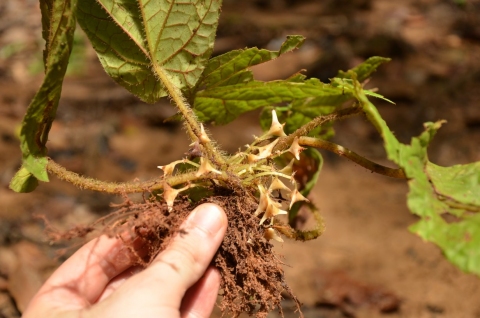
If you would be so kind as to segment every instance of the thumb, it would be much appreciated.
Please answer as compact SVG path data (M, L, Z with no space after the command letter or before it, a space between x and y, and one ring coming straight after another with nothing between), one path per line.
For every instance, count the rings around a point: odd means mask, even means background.
M227 227L227 218L223 209L214 204L203 204L196 208L188 217L181 228L181 233L177 235L165 250L156 257L151 266L151 270L158 271L161 267L161 271L171 272L177 284L182 284L185 290L190 287L203 276L211 261L222 241Z
M157 301L164 302L169 305L176 304L180 305L185 292L203 276L220 245L226 232L227 224L227 218L225 212L221 208L214 204L204 204L197 207L189 216L181 228L182 232L176 236L165 250L159 254L149 267L142 274L156 284L150 284L152 293L159 295L165 293L164 297L158 297Z
M227 226L227 218L224 210L214 204L203 204L194 209L181 227L181 232L173 238L171 242L165 250L157 256L148 268L132 277L127 281L109 297L96 305L95 312L91 313L93 318L97 314L102 313L98 316L130 317L137 314L139 310L149 317L178 317L181 304L187 290L202 278L221 243L225 234Z

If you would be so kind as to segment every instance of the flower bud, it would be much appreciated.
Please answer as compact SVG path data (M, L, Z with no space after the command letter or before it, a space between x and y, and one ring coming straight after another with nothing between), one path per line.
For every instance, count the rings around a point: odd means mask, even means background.
M303 150L307 149L302 147L301 147L298 142L298 137L295 137L295 138L289 149L289 152L293 154L297 160L300 160L300 154Z
M221 174L221 172L213 168L212 166L207 159L206 159L202 157L200 159L200 167L196 174L196 177L198 177L204 174L211 172L217 174Z
M297 186L295 186L295 188L292 192L290 198L291 196L291 202L289 208L290 209L292 208L293 204L299 201L304 201L309 202L309 200L305 197L298 191Z
M262 218L260 222L260 225L263 224L266 219L271 218L272 218L277 215L284 214L288 214L288 212L279 208L281 205L274 201L269 197L268 196L268 200L267 207L265 213Z
M200 124L200 127L201 129L199 138L202 143L207 143L211 141L207 134L206 133L205 129L204 128L203 124Z
M268 189L268 190L270 193L275 190L280 190L291 191L284 183L279 180L279 178L275 177L273 181L271 183Z
M248 154L247 157L248 163L253 163L262 159L260 156L252 154Z
M282 238L280 236L275 229L271 228L266 228L264 232L264 238L268 240L274 239L275 240L279 242L284 242Z
M163 189L163 197L167 204L168 210L170 212L172 211L174 203L174 201L180 191L171 187L167 182L164 182Z
M258 156L262 159L266 158L272 155L273 148L274 148L278 141L278 139L274 140L276 141L271 142L271 143L261 147L257 147L259 151Z
M178 163L182 163L185 161L183 160L177 160L167 165L161 166L157 166L157 168L162 169L164 173L165 176L171 175L173 172L175 167Z
M259 151L258 155L250 154L246 157L249 163L253 163L262 159L266 159L272 155L272 151L278 141L278 139L266 145L261 147L257 147L258 151Z
M285 132L284 132L283 128L285 124L280 124L275 110L272 110L272 121L271 126L269 130L266 134L268 136L274 136L281 137L286 136Z
M256 216L265 211L268 205L269 199L268 194L263 185L259 184L258 187L260 194L260 199L259 204L254 214Z
M292 175L293 171L294 159L292 159L289 164L277 172L287 175Z

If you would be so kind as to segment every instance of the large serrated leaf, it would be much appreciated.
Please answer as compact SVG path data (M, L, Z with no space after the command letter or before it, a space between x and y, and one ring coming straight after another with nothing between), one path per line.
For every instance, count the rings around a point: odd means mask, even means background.
M275 109L280 122L285 124L284 131L287 134L293 133L297 129L311 121L318 116L326 115L331 113L346 101L352 98L353 95L348 91L337 85L325 84L317 79L313 78L306 81L306 76L300 73L298 73L287 79L288 82L297 83L302 83L306 82L313 85L317 85L320 89L331 86L336 87L342 90L342 96L334 100L320 96L315 98L311 98L295 100L291 103L285 106L274 107L272 106L264 108L260 116L260 125L265 132L270 128L271 122L271 110ZM332 122L328 122L313 130L308 134L311 136L320 136L325 140L334 134Z
M262 82L256 81L244 84L215 87L215 89L208 89L197 93L195 99L194 108L201 121L213 121L217 124L224 124L233 120L241 114L258 108L292 102L301 103L308 103L312 101L324 106L331 105L338 105L352 97L340 89L327 84L322 83L317 80L309 80L302 82L292 82L287 80L283 81Z
M302 83L310 85L315 85L321 90L335 89L338 94L334 99L320 94L316 97L312 96L304 99L300 98L295 100L290 104L286 106L276 107L277 114L280 122L285 123L284 131L288 134L293 132L300 127L308 123L316 117L329 114L353 97L354 86L352 80L347 78L333 78L330 84L325 84L314 78L305 81L305 78L300 73L286 81L296 83ZM331 123L327 123L308 133L312 136L320 136L324 139L331 137L334 133ZM272 107L266 107L262 113L260 123L264 130L268 130L270 123L270 114ZM382 99L391 103L394 103L381 95L367 90L362 91L367 95Z
M201 1L187 0L163 0L159 1L133 0L82 0L79 4L78 17L79 23L91 41L106 72L118 83L143 100L152 103L167 95L167 89L159 78L158 70L165 72L174 86L188 94L198 81L211 54L221 5L221 0L205 0Z
M32 179L33 177L42 181L48 181L48 175L46 170L47 160L46 155L47 151L46 144L51 125L55 117L61 93L62 85L73 43L73 34L75 29L76 21L74 13L77 0L41 0L40 4L42 15L42 34L46 42L44 53L45 77L42 84L28 108L23 121L20 135L23 160L23 168L12 178L11 187L17 192L32 191L36 184Z
M250 48L242 50L234 50L211 59L208 63L205 69L198 87L203 89L210 88L217 86L234 85L239 83L253 81L253 74L246 68L270 61L277 58L281 55L298 48L303 44L305 38L301 36L287 36L286 40L278 51L271 51L263 49L254 48Z
M166 91L159 83L151 68L147 50L142 33L140 12L136 0L111 1L81 0L78 5L77 15L79 24L88 36L106 72L119 84L144 101L152 103L166 95Z
M425 131L419 137L413 138L410 145L400 143L395 137L379 114L376 108L368 100L358 81L355 86L355 95L362 105L366 114L379 131L383 137L388 157L402 168L409 180L408 208L422 219L409 229L426 240L439 246L450 261L464 271L480 275L480 162L464 165L457 165L450 167L440 167L429 162L427 152L428 145L443 122L425 123Z

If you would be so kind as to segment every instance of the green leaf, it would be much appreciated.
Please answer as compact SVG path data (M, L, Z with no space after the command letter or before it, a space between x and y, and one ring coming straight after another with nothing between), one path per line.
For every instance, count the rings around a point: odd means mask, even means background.
M426 167L426 172L433 183L436 192L440 195L444 197L445 201L454 202L467 205L480 206L480 162L478 162L462 165L457 165L449 167L442 167L429 162Z
M392 104L396 104L394 102L384 97L384 96L369 90L364 90L364 93L368 96L374 97L380 99L381 99L388 102Z
M464 165L457 165L450 167L441 167L433 164L428 160L427 149L436 132L441 126L443 122L425 123L425 130L419 137L413 138L410 145L400 143L395 137L379 114L376 108L368 100L359 83L355 83L355 95L362 105L365 113L381 134L384 140L388 157L402 168L409 180L408 208L422 219L409 229L426 240L439 246L450 261L464 271L480 275L480 162Z
M47 63L48 52L47 48L51 47L50 46L51 39L50 38L50 30L52 15L54 8L53 9L54 4L54 0L41 0L40 3L40 8L42 16L42 36L46 43L45 48L43 52L43 62L45 66Z
M330 114L347 100L352 98L352 93L345 94L345 90L339 87L342 91L342 97L335 101L329 100L322 97L295 100L291 103L285 106L269 107L264 108L260 116L260 124L263 130L267 132L271 124L271 111L275 109L280 122L285 123L284 130L286 134L292 133L299 128L319 116ZM325 139L330 138L334 134L332 122L328 122L310 132L309 136L320 136ZM298 73L285 80L292 83L304 83L306 80L306 76L300 73ZM326 84L322 83L317 79L312 78L308 81L313 84L317 84L320 88L327 86L337 87L339 85Z
M359 65L352 69L348 71L339 71L337 78L352 78L348 73L353 71L356 75L356 81L362 82L369 78L372 73L382 64L390 61L392 59L381 57L375 56L369 58L365 61Z
M20 193L26 193L31 192L38 186L38 182L37 178L34 177L33 174L28 171L25 167L21 167L21 168L15 175L12 179L9 186L13 191Z
M219 0L188 1L172 0L160 0L156 1L142 0L81 0L78 7L78 21L92 43L106 72L118 83L143 100L152 103L167 95L167 89L159 79L159 71L165 72L175 87L187 93L196 85L212 52L221 3Z
M211 59L208 63L202 76L199 87L203 89L218 86L234 85L240 83L249 82L253 80L253 76L250 70L245 70L249 67L270 61L277 58L281 55L298 48L303 44L305 38L297 35L287 36L286 40L282 45L279 51L271 51L263 49L253 48L231 51Z
M336 106L340 105L351 97L351 95L331 85L322 83L314 78L303 82L293 82L286 80L280 81L262 82L256 81L245 84L241 84L217 87L196 93L194 108L201 121L213 121L217 124L225 124L233 120L243 113L262 107L285 104L295 101L295 107L300 108L304 105L308 107L331 106Z
M463 217L460 221L449 223L439 216L430 218L424 218L414 225L410 227L411 231L418 234L425 240L433 242L441 248L444 254L451 262L464 271L469 273L473 273L480 276L480 234L480 214L474 214Z
M333 100L321 96L295 100L286 106L275 107L279 121L285 124L284 130L288 135L300 127L306 124L318 116L330 114L342 104L353 96L354 87L352 79L338 78L332 79L331 84L324 84L315 79L305 80L303 75L298 74L287 81L294 83L316 83L321 91L328 87L334 88L339 95L339 99ZM334 133L332 123L329 122L316 129L308 134L312 136L320 136L324 139L330 138ZM261 114L260 123L263 130L268 130L271 123L271 111L274 107L265 107ZM367 90L362 91L367 95L382 99L391 103L394 103L381 95Z
M23 167L12 181L12 189L17 190L25 189L19 180L24 179L27 184L32 186L31 176L26 177L27 171L40 181L48 181L48 175L46 171L47 160L46 155L47 151L46 144L51 125L55 117L61 92L63 80L66 71L71 50L76 22L74 12L77 0L66 1L62 0L41 0L40 4L42 15L42 34L46 42L46 46L44 51L45 77L43 82L28 108L22 123L20 136L23 159ZM31 186L25 187L31 190Z
M299 128L313 120L316 117L329 114L336 110L340 105L348 99L350 99L350 95L346 95L344 100L340 100L336 103L324 105L322 101L318 101L318 103L313 103L310 101L302 104L301 101L296 101L292 103L290 112L283 112L279 115L280 121L284 117L290 114L290 116L286 117L284 131L288 134L292 133ZM333 122L328 122L308 133L312 136L322 136L322 138L327 138L333 136Z

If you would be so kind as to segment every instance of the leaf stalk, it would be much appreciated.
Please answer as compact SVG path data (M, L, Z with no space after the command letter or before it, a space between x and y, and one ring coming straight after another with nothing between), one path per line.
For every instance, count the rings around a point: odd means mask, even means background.
M273 151L274 152L278 151L282 151L288 149L293 142L296 137L301 138L299 137L305 136L313 130L319 126L327 122L332 121L343 119L357 114L361 112L363 109L357 106L353 106L343 109L339 110L327 115L318 116L308 123L297 129L296 131L285 137L280 137L278 142Z
M217 168L218 168L225 163L225 159L208 139L201 137L205 135L205 131L202 132L201 126L197 118L192 109L188 104L181 91L172 81L168 74L157 63L153 62L153 67L155 72L167 90L171 98L182 114L187 126L188 131L193 142L198 141L205 149L208 157Z
M82 176L74 172L68 170L64 167L49 158L47 166L47 171L62 180L70 183L79 188L84 189L112 194L124 194L149 192L163 189L163 187L165 180L171 187L178 185L193 182L208 180L208 174L197 176L195 172L191 172L164 178L160 177L145 181L119 183L102 181L87 177ZM230 177L224 174L214 176L218 181L231 182Z
M390 177L394 178L403 179L407 179L404 170L400 168L396 169L387 167L384 166L371 161L344 147L328 141L322 139L303 136L298 139L299 144L305 146L313 147L326 150L348 159L373 172Z

